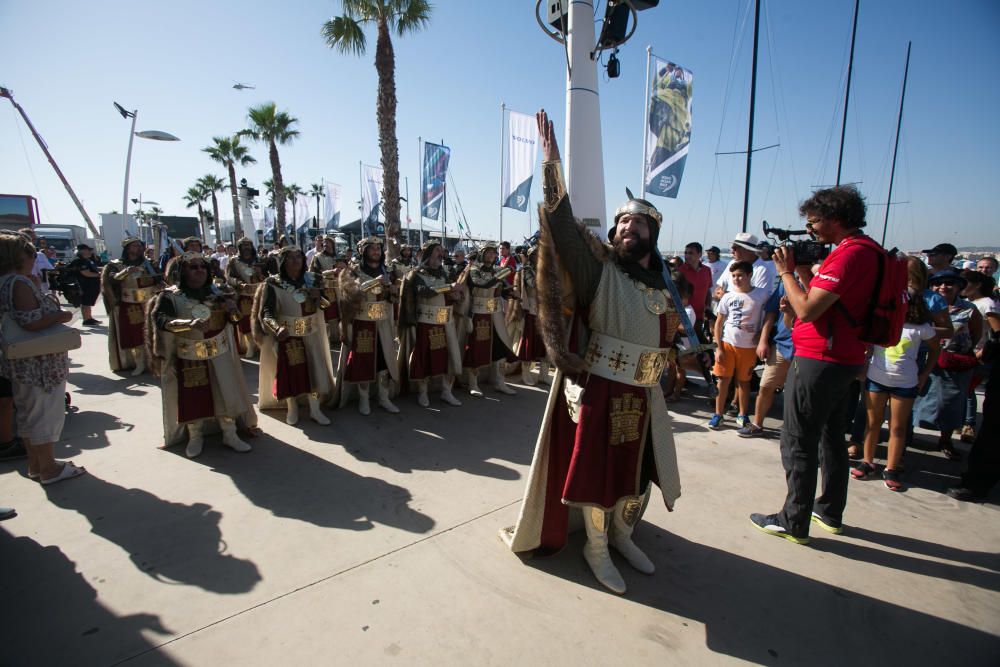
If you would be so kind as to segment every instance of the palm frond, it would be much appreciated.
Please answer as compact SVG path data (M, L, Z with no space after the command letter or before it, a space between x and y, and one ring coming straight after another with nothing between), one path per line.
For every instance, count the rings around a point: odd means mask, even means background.
M355 19L345 15L336 17L326 22L322 28L321 33L329 48L338 50L342 53L359 56L364 54L366 50L366 39L360 23Z
M429 23L432 10L432 5L425 0L395 0L398 9L394 14L393 23L399 36L418 31L423 28Z

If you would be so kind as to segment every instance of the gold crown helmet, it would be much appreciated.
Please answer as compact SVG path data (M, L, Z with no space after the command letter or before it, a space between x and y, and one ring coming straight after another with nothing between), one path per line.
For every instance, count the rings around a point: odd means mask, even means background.
M252 249L254 245L253 240L245 236L244 236L237 241L237 249L245 245L250 245Z
M384 246L382 239L376 236L370 236L360 240L357 244L357 250L358 254L363 256L367 248L372 245Z
M420 246L420 260L421 264L426 263L434 247L442 246L443 244L441 238L430 238Z
M608 235L608 240L613 241L619 219L626 215L640 215L644 216L649 220L650 226L650 237L652 242L655 243L659 233L662 222L662 214L649 202L643 199L635 198L630 190L626 187L626 193L629 199L616 209L614 216L614 224L609 228Z
M121 245L123 249L128 247L132 243L137 242L144 246L146 245L144 241L140 238L136 236L128 236L121 241Z

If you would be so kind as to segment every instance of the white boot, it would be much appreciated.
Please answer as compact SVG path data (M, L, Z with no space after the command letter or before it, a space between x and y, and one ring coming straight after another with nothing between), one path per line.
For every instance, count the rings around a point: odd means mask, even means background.
M531 372L531 362L525 361L521 361L521 374L523 383L534 387L537 383Z
M293 425L297 424L299 417L299 409L296 396L286 399L287 409L286 424Z
M250 452L252 448L249 444L240 439L238 435L235 420L221 416L218 421L223 434L223 444L240 453Z
M584 557L594 575L601 584L616 594L624 594L626 590L626 585L620 573L612 562L608 548L608 514L601 509L586 507L583 510L587 541L583 550Z
M359 383L358 386L359 395L358 406L359 413L366 416L371 414L369 399L369 383Z
M457 407L461 406L463 404L452 394L452 388L455 380L454 376L447 375L442 378L443 385L441 395L442 401L450 405Z
M538 381L539 383L548 385L552 383L549 377L549 365L548 361L540 361L540 371Z
M383 371L377 378L378 403L383 409L392 414L397 414L400 410L390 401L388 388L389 380L387 372Z
M417 401L420 406L425 408L429 407L430 404L428 396L428 380L422 380L420 381L416 381L418 385L418 392Z
M202 421L189 423L187 426L189 440L186 448L185 453L188 458L194 458L198 456L202 453L203 448Z
M498 361L493 363L493 387L495 391L508 395L515 395L516 391L509 387L506 383L505 378L502 372L502 361Z
M244 358L248 359L252 359L256 356L257 352L257 348L252 336L248 335L244 335L244 341L246 348L246 352Z
M478 384L478 373L477 369L469 369L467 372L467 382L470 394L475 397L483 397L484 395Z
M310 418L314 421L322 425L329 425L331 422L320 409L318 395L314 393L308 394L308 399Z
M616 503L613 515L610 543L629 563L633 568L644 574L653 574L655 570L655 565L634 543L631 538L634 528L638 521L642 502L641 498L630 497L621 499Z
M131 374L132 377L142 375L145 371L146 366L145 359L145 350L140 347L138 348L134 348L132 352L136 365Z

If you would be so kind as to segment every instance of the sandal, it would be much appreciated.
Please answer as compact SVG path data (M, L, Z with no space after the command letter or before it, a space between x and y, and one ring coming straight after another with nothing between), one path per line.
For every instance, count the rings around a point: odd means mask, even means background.
M892 491L902 491L904 488L901 478L901 474L899 470L895 469L885 469L883 472L883 480L886 487Z
M59 474L54 477L47 479L40 479L41 485L49 485L76 477L80 476L86 473L85 468L76 466L71 462L65 462Z
M851 470L851 476L857 480L867 480L873 478L877 473L876 467L870 463L862 461L859 465Z

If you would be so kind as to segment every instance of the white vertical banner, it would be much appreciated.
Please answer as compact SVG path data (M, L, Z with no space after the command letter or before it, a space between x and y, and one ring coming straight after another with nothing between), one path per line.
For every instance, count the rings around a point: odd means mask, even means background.
M324 229L328 231L338 230L340 223L342 189L340 185L328 181L324 181L325 198L324 201Z
M362 225L362 235L369 236L374 234L381 202L383 183L383 171L381 167L366 165L362 165L362 209L361 213Z
M298 224L297 234L306 228L311 216L310 207L310 197L305 194L299 194L296 198L295 205L297 226Z
M535 163L537 159L538 136L535 116L514 111L509 111L508 116L505 152L505 160L502 173L501 198L502 206L526 212Z

